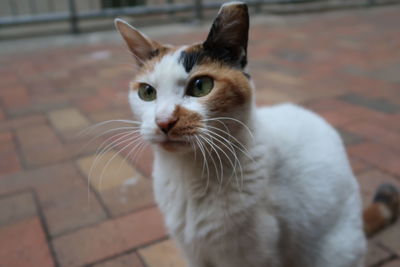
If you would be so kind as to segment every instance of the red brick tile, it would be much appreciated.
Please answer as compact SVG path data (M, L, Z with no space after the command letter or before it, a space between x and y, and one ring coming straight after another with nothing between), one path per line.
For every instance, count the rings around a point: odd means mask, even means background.
M356 123L343 127L348 131L373 141L387 146L400 151L400 133L383 128L382 126L366 122L360 122Z
M0 199L0 226L11 224L37 215L37 211L35 203L31 192L25 192L21 193L16 193L12 195L6 196L2 196Z
M141 150L137 150L138 152L137 153L133 152L131 154L129 158L140 172L147 177L151 177L153 161L153 154L152 150L149 145L147 145ZM140 151L140 156L136 154L139 153Z
M384 119L376 121L379 125L381 125L386 128L389 129L399 132L400 132L400 114L390 114Z
M3 132L5 133L0 133L0 175L2 175L16 172L20 170L21 170L21 166L16 150L16 148L12 139L12 134L9 132Z
M10 225L6 227L0 228L0 252L0 266L26 267L35 266L45 267L50 266L54 266L50 251L47 245L45 235L40 223L39 217L32 217L34 218L27 219L15 224Z
M0 125L0 131L4 131L9 130L26 127L33 125L42 124L46 122L46 118L42 115L29 115L27 116L19 117L14 119L10 119L3 121Z
M58 162L65 159L69 158L70 154L68 150L60 141L51 128L44 124L39 125L17 129L17 135L19 142L21 146L22 153L26 162L30 166L40 166L46 164Z
M351 157L350 159L350 163L352 167L354 173L357 174L367 170L371 168L369 165L362 161Z
M61 266L80 266L104 259L161 238L165 237L166 235L161 216L157 208L149 208L135 213L86 228L77 231L57 238L53 241L54 247Z
M32 188L37 192L39 202L44 214L48 227L49 233L54 236L82 227L103 221L106 217L105 213L92 192L88 190L84 178L80 176L76 168L73 164L59 164L43 168L18 173L1 177L0 182L0 195Z
M116 257L97 264L94 264L93 267L144 267L141 262L139 258L136 254L135 252L131 252L131 253Z
M5 115L3 111L0 109L0 121L3 121L5 119Z
M400 261L399 259L395 259L395 260L390 261L384 264L383 267L399 267L400 265Z
M110 103L106 99L96 96L92 96L94 97L89 97L79 101L78 106L81 110L88 113L102 111L110 107Z
M22 89L20 90L10 91L5 94L1 97L4 104L4 107L7 109L11 108L14 109L22 107L26 107L30 103L30 99L31 99L26 89Z
M400 188L400 183L397 179L390 175L378 170L374 169L372 169L357 175L357 178L360 184L363 201L364 206L368 206L371 202L376 191L379 186L380 185L384 183L389 183L394 185Z
M375 166L382 169L397 175L400 175L400 167L399 160L400 154L393 151L380 145L372 143L362 143L362 144L350 146L348 149L349 154L366 162L371 165Z

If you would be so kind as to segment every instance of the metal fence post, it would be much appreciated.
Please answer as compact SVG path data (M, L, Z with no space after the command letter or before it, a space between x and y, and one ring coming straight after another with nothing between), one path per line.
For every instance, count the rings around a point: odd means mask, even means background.
M71 32L75 34L79 33L78 20L78 18L77 13L75 0L69 0L69 6L70 16L70 20Z
M194 12L194 17L195 21L201 21L203 18L203 5L202 0L194 0L194 6L193 4Z

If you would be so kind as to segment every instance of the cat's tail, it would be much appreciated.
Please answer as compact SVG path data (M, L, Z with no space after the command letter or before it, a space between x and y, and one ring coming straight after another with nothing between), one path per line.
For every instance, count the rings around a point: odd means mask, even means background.
M399 214L400 196L399 192L396 187L390 184L382 184L377 190L374 197L373 202L365 209L363 213L364 227L365 234L369 237L391 224L395 222L398 218Z

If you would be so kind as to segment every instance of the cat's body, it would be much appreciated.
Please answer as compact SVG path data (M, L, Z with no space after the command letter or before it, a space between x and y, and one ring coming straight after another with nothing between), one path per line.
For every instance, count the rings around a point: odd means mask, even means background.
M358 184L352 172L341 140L336 131L317 115L295 105L288 104L267 108L257 108L255 104L255 94L252 81L246 72L249 19L246 4L234 3L222 7L205 42L188 46L175 47L162 45L150 39L123 21L117 20L116 25L135 57L139 70L132 81L129 100L143 139L153 144L155 155L153 174L156 201L164 214L167 228L184 253L190 267L361 267L366 249ZM398 194L386 188L393 198L379 195L375 204L366 214L369 219L377 218L376 224L365 221L367 232L372 233L388 223L398 207Z
M156 199L165 216L167 227L191 260L194 267L214 266L219 267L265 266L322 267L336 266L351 267L362 266L365 247L365 238L362 230L361 205L358 193L358 186L353 176L340 139L335 130L315 114L293 105L280 105L275 107L254 109L248 125L252 131L253 138L244 133L241 141L245 144L249 154L254 160L250 160L244 153L240 154L243 171L243 180L221 189L218 183L210 183L205 194L206 179L201 179L203 170L201 166L195 166L193 158L186 155L169 153L162 150L156 150L153 175ZM228 164L224 181L230 179Z

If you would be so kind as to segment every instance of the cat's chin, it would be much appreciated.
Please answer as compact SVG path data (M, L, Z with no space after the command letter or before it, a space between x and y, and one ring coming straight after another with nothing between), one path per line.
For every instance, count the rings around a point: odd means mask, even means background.
M158 142L157 145L158 146L167 151L172 152L180 152L178 153L186 152L190 151L192 148L188 142L180 141L166 140L168 141Z

